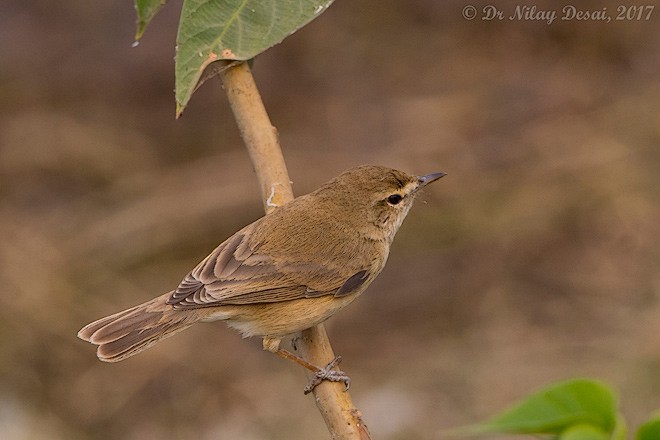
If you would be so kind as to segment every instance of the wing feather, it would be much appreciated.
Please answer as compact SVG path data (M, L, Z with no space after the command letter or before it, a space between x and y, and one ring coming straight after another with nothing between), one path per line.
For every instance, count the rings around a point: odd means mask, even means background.
M362 270L347 279L337 268L306 262L277 262L271 257L262 253L250 243L249 227L236 233L219 246L190 272L184 278L166 302L177 308L195 308L226 305L238 305L276 302L329 295L344 296L354 291L370 278L368 270Z

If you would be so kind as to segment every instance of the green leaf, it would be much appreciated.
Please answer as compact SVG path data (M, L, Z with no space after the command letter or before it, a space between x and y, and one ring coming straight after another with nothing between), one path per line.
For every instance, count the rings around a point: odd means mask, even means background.
M137 13L137 28L135 37L136 41L140 40L150 22L159 11L165 4L168 0L135 0L135 6Z
M561 433L558 440L610 440L609 434L599 427L587 424L578 424L570 427Z
M642 425L638 430L636 436L636 440L656 440L660 439L660 415L658 415L653 418Z
M611 434L611 440L626 440L627 436L627 425L625 420L621 414L619 413L616 418L616 422Z
M533 394L495 418L473 427L471 431L475 433L489 432L496 433L559 434L571 426L578 424L588 424L610 433L615 429L617 414L617 405L615 395L606 385L596 381L585 379L575 379L554 384Z
M222 60L248 60L276 44L321 14L334 0L184 0L177 38L176 69L176 88L177 116L184 109L193 93L204 70L212 62Z

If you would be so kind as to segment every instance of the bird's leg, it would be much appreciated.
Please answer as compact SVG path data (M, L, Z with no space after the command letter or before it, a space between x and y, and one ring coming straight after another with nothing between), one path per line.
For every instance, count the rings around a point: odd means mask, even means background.
M268 338L264 338L263 344L264 349L272 352L285 359L292 361L314 373L314 375L304 389L304 394L308 394L325 379L332 382L344 382L346 391L350 388L351 379L347 374L340 370L332 369L341 362L341 356L337 356L330 362L326 366L321 368L286 350L279 348L280 339Z
M340 370L334 370L333 368L341 362L341 356L337 356L330 362L326 366L321 368L310 363L298 356L284 349L279 349L274 353L283 358L290 360L300 365L314 373L314 375L304 389L304 394L308 394L323 381L326 380L333 382L344 382L345 386L345 391L349 389L351 381L350 377L344 372Z

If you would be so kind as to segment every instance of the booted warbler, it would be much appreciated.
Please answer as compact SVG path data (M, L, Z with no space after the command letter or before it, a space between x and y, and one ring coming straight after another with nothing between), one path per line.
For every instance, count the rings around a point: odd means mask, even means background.
M98 346L97 355L101 361L117 362L139 353L159 341L187 328L197 322L222 320L245 336L263 336L263 348L297 362L315 372L320 380L341 380L348 384L348 378L330 367L318 368L279 348L282 337L321 323L357 298L382 270L387 260L391 243L420 189L446 174L437 173L419 177L381 166L361 166L346 171L311 193L297 198L245 227L227 239L185 276L175 289L144 303L88 324L77 333L80 338Z

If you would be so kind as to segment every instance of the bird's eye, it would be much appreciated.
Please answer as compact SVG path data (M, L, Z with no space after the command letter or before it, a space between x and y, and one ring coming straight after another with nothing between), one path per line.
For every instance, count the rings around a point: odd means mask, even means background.
M392 205L396 205L401 202L401 201L403 198L401 195L397 194L393 194L389 196L386 199L388 203Z

